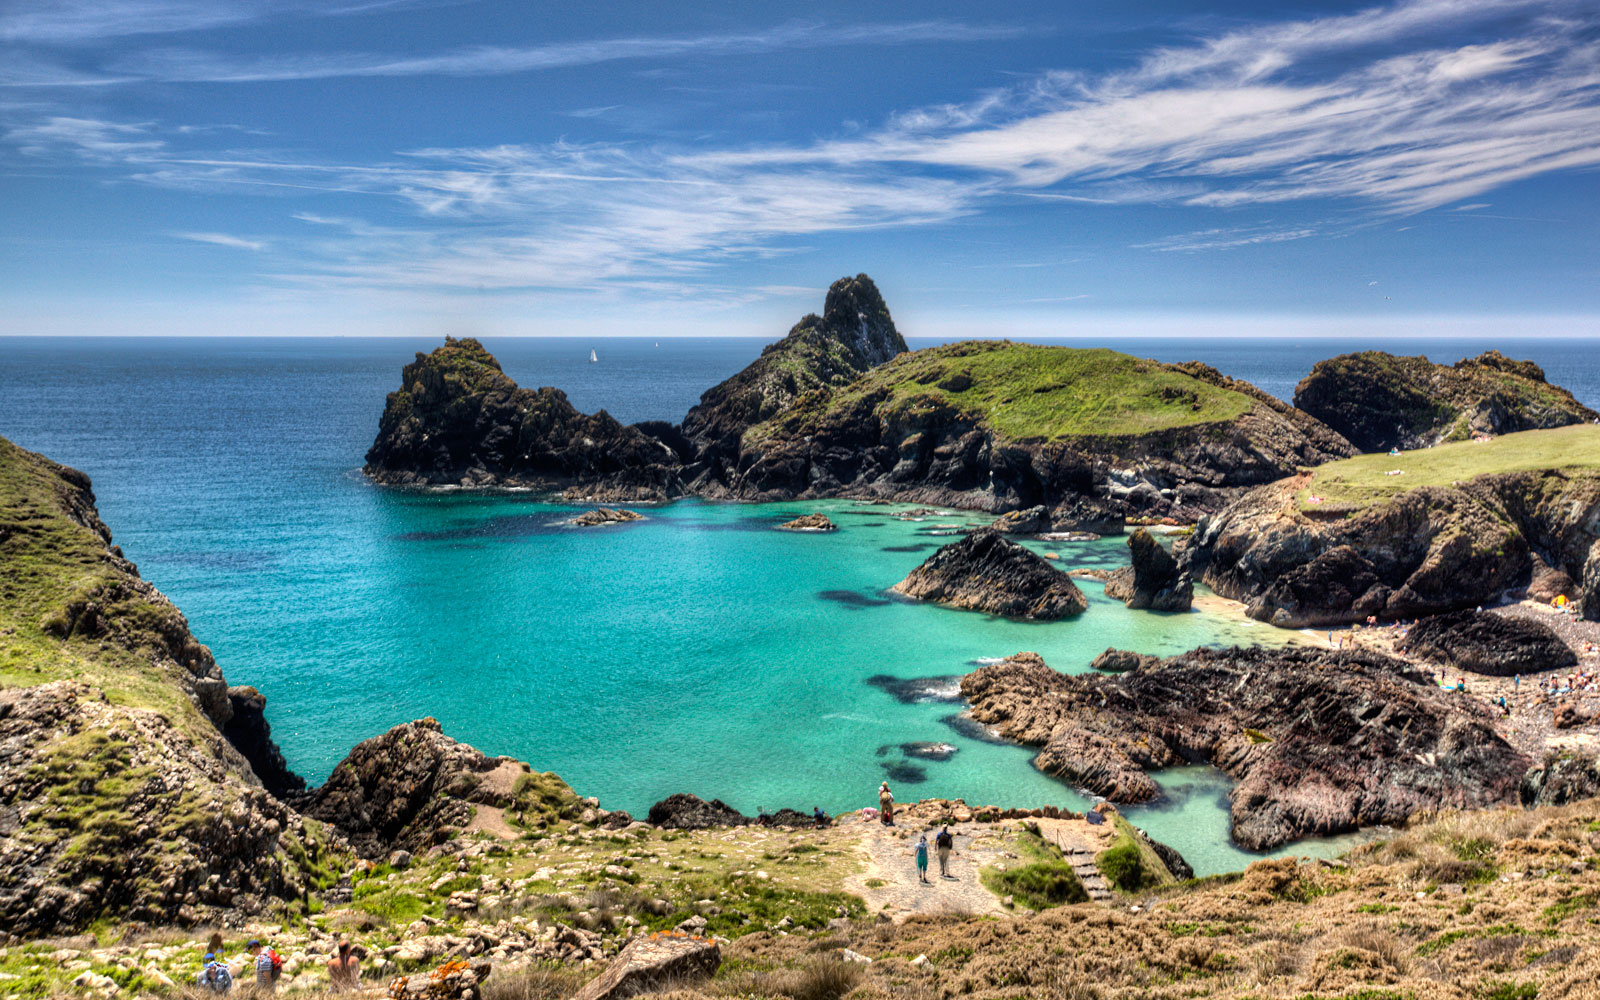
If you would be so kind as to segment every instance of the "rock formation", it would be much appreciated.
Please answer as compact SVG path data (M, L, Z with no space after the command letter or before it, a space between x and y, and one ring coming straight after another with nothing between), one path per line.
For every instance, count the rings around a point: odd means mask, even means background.
M1593 750L1577 753L1564 751L1552 752L1525 773L1520 784L1520 800L1525 807L1556 806L1600 796L1600 761Z
M1578 605L1584 617L1594 621L1600 621L1600 539L1597 539L1590 549L1582 571L1582 581L1578 597Z
M755 821L720 800L714 799L708 802L692 794L678 793L652 805L648 814L648 822L659 827L673 829L697 829L715 827L747 825Z
M633 939L618 955L601 975L584 986L574 1000L625 1000L668 982L681 989L683 985L713 975L721 964L720 946L713 940L679 933L662 935L654 934Z
M1364 451L1421 448L1478 434L1499 434L1593 422L1600 416L1578 403L1569 391L1548 383L1542 368L1530 361L1513 361L1494 351L1448 366L1432 363L1425 357L1399 357L1382 352L1369 351L1344 355L1318 363L1294 391L1295 406L1317 418Z
M1482 807L1513 799L1528 762L1495 733L1483 706L1440 689L1404 662L1373 653L1254 648L1225 650L1198 649L1127 674L1060 675L1035 654L1023 653L971 673L961 682L973 718L1020 742L1040 747L1035 766L1115 801L1139 803L1160 793L1149 771L1182 763L1207 760L1238 781L1230 796L1233 838L1248 849L1264 849L1309 835L1332 834L1379 823L1397 823L1421 809Z
M827 532L836 530L836 526L822 513L811 513L799 517L779 525L779 530L807 532Z
M589 527L617 523L624 523L643 519L643 515L631 510L601 507L581 514L570 521L574 526L583 527Z
M477 340L447 338L445 344L403 368L401 389L389 394L376 439L366 457L365 473L375 481L391 485L442 486L512 486L557 490L575 487L574 497L660 500L683 494L678 478L681 456L667 443L637 427L622 425L604 411L591 415L578 412L558 388L520 389Z
M1180 557L1185 568L1219 594L1248 604L1250 616L1284 627L1323 626L1361 621L1371 615L1385 620L1406 619L1495 603L1504 591L1519 589L1531 575L1533 554L1583 583L1586 592L1600 586L1600 561L1589 556L1600 535L1600 469L1580 466L1487 473L1446 485L1424 484L1358 506L1309 507L1300 498L1316 493L1319 477L1299 476L1252 490L1219 514L1203 519ZM1491 445L1463 444L1455 448L1487 449L1502 445L1513 466L1525 449L1522 440L1508 438ZM1536 432L1563 436L1560 442L1580 445L1595 427Z
M20 650L48 648L50 656L31 656L32 676L13 674L0 696L0 928L18 935L67 933L103 916L173 924L213 918L222 907L260 907L267 899L298 897L314 875L316 845L300 846L306 834L297 816L268 792L248 761L282 762L262 720L248 719L252 703L237 707L209 650L194 639L182 615L123 557L97 513L88 477L0 439L0 566L5 566L0 637ZM292 787L297 778L283 769L269 774L275 785Z
M1132 559L1131 565L1115 571L1106 581L1105 592L1107 596L1124 602L1128 608L1161 611L1188 611L1192 605L1193 589L1189 574L1180 568L1176 559L1147 531L1141 528L1129 537L1128 545Z
M906 596L1013 618L1053 620L1083 612L1088 601L1069 576L1025 548L986 528L942 548L891 589Z
M495 809L525 828L538 829L560 821L575 822L590 808L555 775L533 773L531 766L507 757L492 758L445 735L436 719L429 718L397 726L356 746L302 807L305 814L336 826L348 836L353 847L366 858L381 858L398 849L420 853L468 825L480 809Z
M1493 676L1511 676L1574 666L1578 660L1573 650L1548 627L1530 619L1469 610L1421 619L1412 626L1397 647L1401 650L1457 669Z
M1160 661L1160 657L1112 648L1108 648L1091 662L1091 668L1111 673L1121 673L1156 666Z
M232 709L231 717L222 728L222 735L245 756L252 770L270 793L281 799L292 798L306 789L305 780L290 770L279 748L271 738L270 727L265 717L266 696L252 686L241 686L227 688Z

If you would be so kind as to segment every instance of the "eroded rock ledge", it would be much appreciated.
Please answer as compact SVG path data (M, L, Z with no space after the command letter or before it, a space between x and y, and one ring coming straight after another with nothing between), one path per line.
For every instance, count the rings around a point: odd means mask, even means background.
M1035 766L1115 801L1139 803L1159 795L1151 770L1207 760L1238 781L1230 796L1233 838L1248 849L1265 849L1307 836L1334 834L1376 824L1401 822L1421 809L1482 807L1516 800L1519 780L1531 764L1495 733L1483 706L1443 691L1403 662L1368 652L1248 649L1197 650L1121 675L1061 675L1035 654L1022 653L976 671L961 681L973 717L1019 742L1040 747Z

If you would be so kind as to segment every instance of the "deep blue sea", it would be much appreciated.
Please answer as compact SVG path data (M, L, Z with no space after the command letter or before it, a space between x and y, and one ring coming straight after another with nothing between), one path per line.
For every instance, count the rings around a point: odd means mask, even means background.
M960 514L909 522L848 501L757 506L677 502L635 524L581 531L562 524L575 510L521 495L430 494L373 488L358 472L401 366L436 342L394 339L0 339L0 434L92 475L102 515L130 559L182 608L233 684L254 684L268 694L268 717L291 765L315 784L358 742L402 721L433 714L457 738L554 772L611 807L640 812L672 791L720 797L745 811L784 806L841 810L871 804L877 782L887 776L903 800L935 795L988 803L1085 805L1083 795L1032 770L1025 749L985 742L952 729L954 679L984 659L1035 649L1058 669L1078 671L1108 645L1169 654L1207 642L1286 641L1295 636L1203 611L1177 616L1127 610L1085 580L1092 608L1073 622L1025 625L880 596L970 517ZM621 420L679 419L703 390L750 362L766 341L517 339L485 342L519 384L561 386L580 409L606 409ZM1369 346L1451 362L1491 347L1534 360L1591 406L1600 407L1600 342L1570 340L1506 343L1135 339L1068 342L1174 361L1200 359L1286 399L1316 359ZM1165 774L1167 800L1128 812L1206 873L1237 867L1251 857L1228 844L1223 779L1204 767ZM1116 565L1126 557L1121 541L1051 547L1070 565ZM827 537L779 533L771 526L805 509L824 509L843 529ZM945 741L959 748L948 762L917 760L902 744ZM910 693L876 678L945 678Z

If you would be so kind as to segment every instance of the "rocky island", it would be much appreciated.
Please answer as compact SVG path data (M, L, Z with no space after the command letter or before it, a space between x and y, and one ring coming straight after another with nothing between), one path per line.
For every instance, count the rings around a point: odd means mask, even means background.
M1048 621L1082 613L1087 607L1087 599L1071 578L1022 546L987 528L943 547L890 589L909 597L1012 618Z

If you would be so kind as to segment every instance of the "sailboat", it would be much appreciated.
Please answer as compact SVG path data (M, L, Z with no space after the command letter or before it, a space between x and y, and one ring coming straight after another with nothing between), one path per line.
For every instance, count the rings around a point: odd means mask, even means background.
M593 348L590 353L589 361L592 363L597 362L598 358Z

